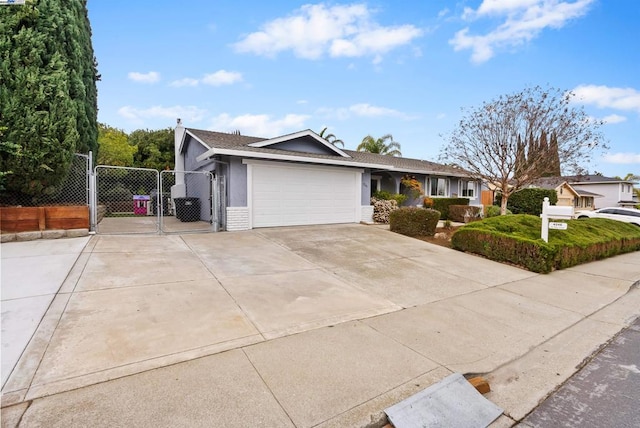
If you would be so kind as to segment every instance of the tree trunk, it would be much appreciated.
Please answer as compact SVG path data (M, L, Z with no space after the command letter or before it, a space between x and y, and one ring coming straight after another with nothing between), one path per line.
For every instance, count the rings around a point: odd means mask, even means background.
M507 194L503 193L502 195L500 213L501 215L505 215L506 214L508 198L509 197Z

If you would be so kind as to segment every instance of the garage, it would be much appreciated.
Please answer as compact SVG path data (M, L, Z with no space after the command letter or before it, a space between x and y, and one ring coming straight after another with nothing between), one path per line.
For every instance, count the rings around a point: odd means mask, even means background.
M252 228L265 227L344 223L351 223L359 221L360 193L362 169L305 165L277 162L252 162L247 165L248 204L250 208Z

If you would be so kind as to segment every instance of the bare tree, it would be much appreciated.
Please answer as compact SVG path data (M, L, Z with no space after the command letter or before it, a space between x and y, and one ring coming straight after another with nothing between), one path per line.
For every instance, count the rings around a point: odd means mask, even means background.
M583 108L572 102L575 94L570 91L534 86L515 93L501 96L476 108L463 109L464 115L457 127L447 138L447 142L442 148L440 157L443 161L454 164L469 171L470 176L496 186L502 193L501 214L505 213L509 196L520 189L526 187L549 170L550 162L554 162L547 150L541 150L539 145L523 143L538 141L542 135L554 135L555 140L553 145L563 170L579 174L589 162L595 149L607 149L607 144L598 128L605 122L588 117Z

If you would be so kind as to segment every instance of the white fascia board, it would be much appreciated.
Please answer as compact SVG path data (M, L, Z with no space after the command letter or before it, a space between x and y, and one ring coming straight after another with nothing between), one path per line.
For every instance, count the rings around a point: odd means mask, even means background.
M215 155L225 155L249 158L271 160L279 160L301 162L324 165L334 165L365 168L398 172L431 175L461 177L468 177L468 175L461 173L457 174L453 173L445 172L422 170L410 170L389 165L378 164L357 162L335 159L312 158L310 157L259 152L246 151L230 149L211 149L196 158L196 161L200 162Z
M566 185L574 195L580 197L579 193L566 181L565 181L555 188L556 192L561 188Z
M204 142L202 140L192 133L187 129L185 129L185 133L180 144L180 153L182 153L183 148L186 137L187 134L196 141L198 142L204 147L210 151L212 150L210 146ZM199 158L203 155L199 156L197 160L200 161L201 159Z
M391 166L385 165L362 163L336 159L329 159L315 158L300 156L258 152L236 150L230 149L212 149L195 158L197 161L201 161L209 157L216 155L226 155L250 158L279 160L301 162L317 164L347 166L351 167L392 169Z
M262 159L248 159L244 158L246 159L242 159L242 163L246 165L253 166L259 165L270 166L275 166L287 168L298 168L305 167L319 169L328 169L335 170L342 165L313 164L315 165L301 165L298 163L287 163L270 161ZM349 171L358 173L362 173L366 170L361 167L353 168Z
M329 143L324 139L311 130L306 130L302 131L299 131L295 133L282 136L263 141L248 144L248 146L258 148L267 147L271 145L287 141L306 136L309 136L313 138L321 144L328 148L332 151L343 157L350 158L352 157L350 156L335 146Z

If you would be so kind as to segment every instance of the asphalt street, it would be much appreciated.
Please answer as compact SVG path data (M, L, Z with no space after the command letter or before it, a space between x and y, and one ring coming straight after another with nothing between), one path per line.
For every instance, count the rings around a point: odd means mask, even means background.
M620 333L589 362L529 415L520 426L525 427L573 427L590 428L611 427L622 428L640 427L640 317L631 326Z

